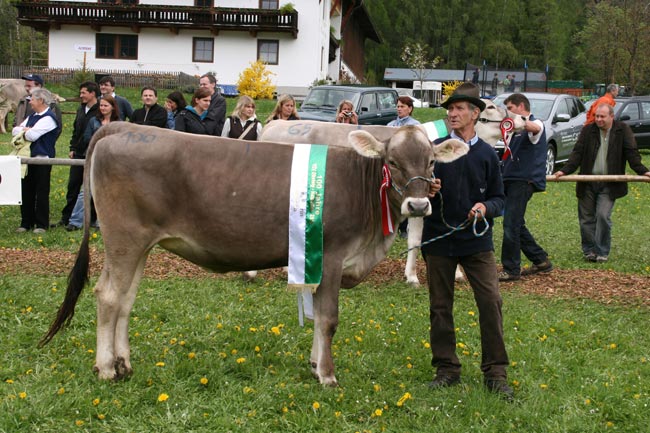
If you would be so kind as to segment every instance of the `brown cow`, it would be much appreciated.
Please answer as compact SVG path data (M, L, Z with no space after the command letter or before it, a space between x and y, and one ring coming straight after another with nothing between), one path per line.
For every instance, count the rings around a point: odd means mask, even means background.
M132 373L128 332L129 317L148 253L156 244L203 267L217 272L240 271L285 266L288 260L288 226L290 179L294 145L245 141L189 134L114 121L96 133L88 150L84 183L90 186L102 228L105 250L104 268L94 290L97 301L97 341L95 369L100 379L118 379ZM428 195L431 169L435 160L452 161L467 153L467 146L460 141L450 140L438 146L432 146L423 132L416 127L405 127L384 143L362 130L349 133L350 147L330 147L328 152L323 217L323 269L321 282L314 297L314 336L310 360L314 376L324 385L337 385L330 345L338 324L338 295L340 287L354 287L385 257L395 237L383 235L379 192L385 162L392 173L393 185L388 194L390 212L396 223L409 216L430 214ZM88 252L90 197L86 195L84 237L71 275L64 302L41 344L47 343L72 318L77 300L88 278L89 256Z
M19 101L28 94L25 88L25 81L22 79L0 79L0 133L7 133L6 127L7 117L8 113L15 111Z

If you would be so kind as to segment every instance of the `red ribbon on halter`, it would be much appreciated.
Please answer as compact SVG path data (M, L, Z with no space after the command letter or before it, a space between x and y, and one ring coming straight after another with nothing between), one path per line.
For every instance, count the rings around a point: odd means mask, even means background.
M382 224L383 232L384 236L394 233L394 228L392 218L390 211L390 207L388 199L388 191L391 186L391 176L390 171L386 163L382 168L382 183L380 187L380 193L382 212Z
M514 123L512 119L506 117L501 121L500 126L501 131L504 144L505 147L504 152L502 157L502 161L505 161L511 154L510 147L509 149L509 144L511 137L510 133L514 130Z

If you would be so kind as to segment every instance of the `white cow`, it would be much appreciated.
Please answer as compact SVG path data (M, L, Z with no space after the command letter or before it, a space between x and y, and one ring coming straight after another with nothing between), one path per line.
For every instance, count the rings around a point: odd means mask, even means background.
M373 125L352 125L303 120L299 121L286 121L278 120L271 122L265 126L262 132L261 140L291 143L315 143L333 145L337 143L345 143L344 139L351 130L362 129L368 132L379 140L386 140L394 135L398 128ZM485 141L494 146L498 140L502 138L501 121L507 117L513 119L515 131L523 129L525 121L519 116L495 105L491 100L484 100L486 108L482 111L476 126L477 134ZM408 283L416 286L420 285L417 275L417 248L421 243L423 223L423 218L409 218L408 227L408 246L409 250L405 270L405 276ZM422 126L429 135L430 139L437 138L430 133L436 129L431 121ZM456 280L463 280L464 276L459 266L456 272ZM246 272L247 278L255 278L255 271Z

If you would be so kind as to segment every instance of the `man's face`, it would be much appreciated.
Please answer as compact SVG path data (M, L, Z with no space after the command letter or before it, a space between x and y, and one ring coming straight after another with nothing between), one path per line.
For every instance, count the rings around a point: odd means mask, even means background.
M112 86L110 82L106 82L99 84L100 92L103 96L112 96L113 93L115 88L116 87Z
M613 123L614 119L614 115L610 113L608 105L602 105L597 108L595 115L595 123L600 129L605 131L610 129Z
M206 77L202 77L201 79L200 77L199 85L200 87L204 87L210 89L211 93L214 94L216 85L216 83L211 83L209 79Z
M473 127L480 113L478 108L470 109L470 104L465 101L458 101L450 104L447 109L448 111L448 120L452 130L461 130L466 128L471 125Z
M87 88L83 87L80 89L80 93L79 93L82 104L85 104L92 103L96 100L96 96L95 93L91 92L88 91ZM93 105L95 104L90 104Z
M150 107L157 103L157 97L153 91L154 90L144 90L142 94L142 100L143 104L147 107Z
M506 109L511 112L515 114L522 115L526 115L528 111L526 111L523 103L516 105L512 102L508 102L506 105Z
M34 81L30 80L25 80L24 88L28 94L31 94L31 91L35 88L41 87Z

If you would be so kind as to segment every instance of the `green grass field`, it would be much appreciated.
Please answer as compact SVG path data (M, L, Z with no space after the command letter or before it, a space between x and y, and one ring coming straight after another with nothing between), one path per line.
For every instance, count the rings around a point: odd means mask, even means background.
M133 378L119 383L98 382L92 372L95 344L95 303L90 286L81 297L71 326L41 350L35 345L49 325L66 289L64 272L31 274L17 267L5 266L8 271L0 276L0 432L441 432L448 433L487 432L647 432L650 397L650 338L647 307L597 303L590 300L531 296L514 289L504 291L504 330L511 363L508 377L516 392L516 402L509 404L484 391L481 382L478 316L471 292L460 284L455 309L459 356L464 365L462 386L432 393L425 384L432 378L428 340L428 301L426 291L407 287L399 275L383 283L366 283L341 293L339 327L333 346L340 388L324 389L310 376L308 363L313 327L298 327L295 295L287 292L282 278L243 283L238 276L183 278L145 278L140 288L131 319ZM527 213L527 223L558 268L588 273L604 267L581 261L574 185L550 183L546 193L536 194ZM617 274L650 275L650 248L647 241L650 190L647 184L630 184L630 194L617 202L614 213L613 250L606 268L614 279ZM0 205L0 261L3 249L21 249L37 255L55 251L76 251L82 234L56 229L41 235L13 233L19 222L19 207ZM53 168L50 218L55 222L64 203L67 167ZM65 115L65 130L56 148L59 156L66 155L73 115ZM437 117L439 110L417 109L414 116L423 122ZM258 117L265 118L275 102L258 101ZM9 153L8 134L0 136L0 154ZM497 220L494 232L498 256L500 248L501 222ZM395 258L406 246L400 240L389 254ZM64 103L63 111L74 111L75 103ZM101 250L100 232L93 244ZM645 165L650 164L650 154L644 153ZM134 103L138 96L124 92ZM53 89L66 97L64 89Z

